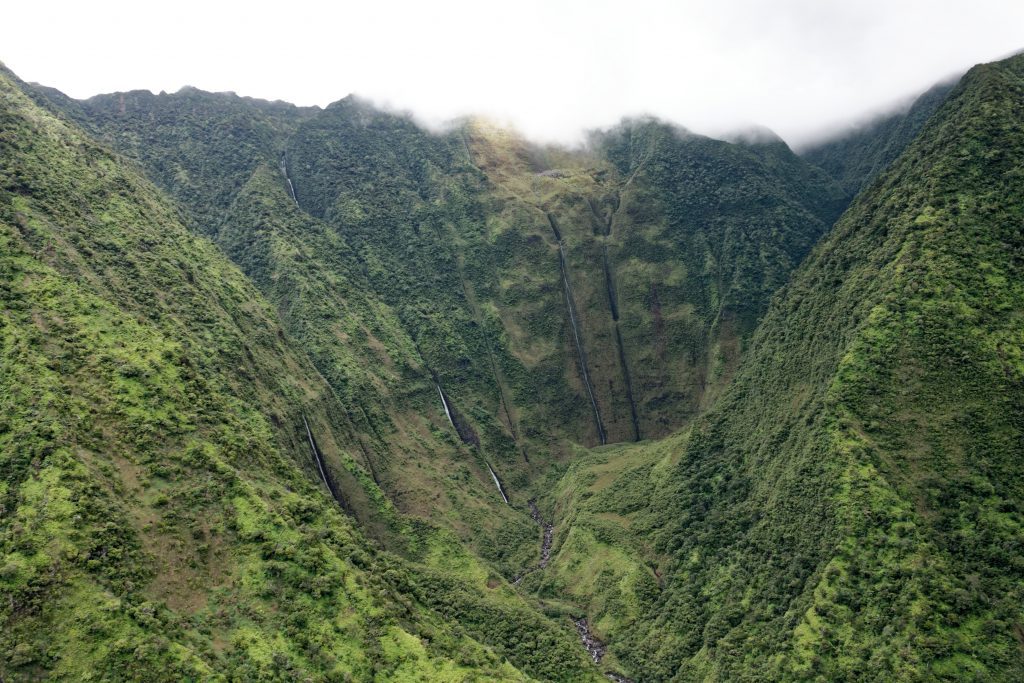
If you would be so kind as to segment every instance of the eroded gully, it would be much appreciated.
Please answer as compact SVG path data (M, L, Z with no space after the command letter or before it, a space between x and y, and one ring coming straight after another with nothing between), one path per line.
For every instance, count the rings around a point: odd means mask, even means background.
M575 302L568 273L568 267L565 256L564 244L555 219L551 213L546 214L559 248L559 265L573 337L580 363L581 377L587 390L593 411L600 444L603 445L607 443L606 433L590 378L586 353L577 320L577 315Z
M298 207L298 202L292 181L290 178L287 168L287 157L283 153L280 164L280 169L287 183L290 196Z
M548 566L550 559L553 540L553 524L542 517L534 499L530 499L528 503L531 517L543 530L539 562L514 580L514 585L519 585L525 577ZM600 665L607 648L591 631L586 616L571 619L580 637L582 643L595 665ZM635 683L615 671L604 671L605 678L618 683Z
M634 397L631 377L619 324L619 310L613 272L610 264L608 243L613 233L615 216L620 204L620 197L616 193L610 215L606 218L600 213L592 200L587 200L591 210L595 218L603 228L603 265L609 308L612 319L619 363L626 387L626 397L630 407L634 437L634 441L640 441L641 435L638 411Z

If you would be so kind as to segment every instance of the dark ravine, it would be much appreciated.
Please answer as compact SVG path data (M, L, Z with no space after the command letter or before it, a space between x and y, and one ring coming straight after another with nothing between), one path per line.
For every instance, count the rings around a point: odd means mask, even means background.
M350 512L349 508L344 499L339 493L330 476L326 468L304 412L302 418L311 452L318 469L321 479L334 499L343 510Z
M550 556L553 537L553 524L541 517L539 510L534 499L531 499L528 503L530 510L532 519L543 529L543 533L541 549L541 558L537 568L542 569L546 568L550 560Z
M640 434L640 415L637 409L637 403L633 395L633 378L630 374L630 366L626 356L626 346L623 342L623 335L618 326L618 293L615 289L615 276L611 269L611 261L608 257L608 242L614 229L615 215L621 205L620 197L615 192L614 203L611 208L611 213L604 222L604 284L608 294L608 306L611 310L611 321L615 329L615 345L618 351L618 362L623 372L623 378L626 382L626 398L630 404L630 417L633 422L633 440L638 441L642 438ZM593 202L588 200L594 215L598 214Z
M633 393L631 376L620 330L617 296L609 260L607 243L605 244L603 256L606 287L613 324L617 349L617 353L620 366L626 386L626 397L630 407L634 436L634 441L641 441L641 435L638 411Z
M617 321L614 326L615 335L619 359L624 378L626 385L626 395L630 406L632 423L634 432L634 441L640 441L642 437L640 429L638 412L632 389L632 382L624 347L619 326Z
M555 218L548 212L547 217L558 245L559 253L559 265L570 323L580 365L581 378L586 388L593 410L600 444L604 446L607 442L607 437L600 411L591 383L586 353L582 337L578 326L576 307L569 277L563 242Z
M526 576L532 573L546 568L550 560L551 549L553 540L553 523L543 519L537 506L535 498L528 501L531 519L541 527L543 531L540 555L540 559L537 565L527 570L514 579L513 584L518 586Z
M601 221L604 228L603 265L607 295L614 328L618 359L626 386L626 397L630 407L634 441L640 441L642 437L639 422L639 415L633 392L632 381L619 323L619 310L614 276L609 256L609 248L608 244L613 232L615 214L618 210L620 203L618 192L614 197L614 203L610 216L606 219L600 215L593 201L588 199L591 210L595 217Z
M582 643L596 666L600 664L607 650L605 644L595 637L591 631L586 617L581 617L572 620L580 637ZM634 681L614 671L605 671L604 674L607 679L619 683L635 683Z

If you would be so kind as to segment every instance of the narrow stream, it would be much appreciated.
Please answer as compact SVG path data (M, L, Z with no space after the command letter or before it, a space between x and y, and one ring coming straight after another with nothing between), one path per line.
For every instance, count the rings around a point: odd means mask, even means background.
M514 579L513 585L519 586L525 577L534 572L544 569L549 564L552 544L553 540L553 524L543 519L534 499L530 499L528 503L530 510L531 518L543 529L540 557L539 563Z
M287 183L290 195L297 207L298 206L298 202L292 181L288 173L287 166L287 157L283 153L281 160L280 169Z
M634 437L634 441L640 441L641 435L638 412L633 393L632 382L619 324L619 311L614 278L609 256L608 240L612 237L614 226L614 219L619 206L619 197L616 193L611 215L605 220L598 212L597 208L593 201L588 199L593 214L598 218L603 220L604 226L603 266L604 270L607 295L615 334L615 338L620 366L626 386L626 397L630 407Z
M541 549L541 558L537 569L543 569L549 564L552 543L553 539L553 524L547 521L542 518L534 500L528 502L531 513L531 518L543 529L543 533Z
M497 476L490 464L485 462L495 484L505 504L509 504L509 501Z
M604 643L597 639L591 631L586 616L581 618L572 620L580 637L581 641L595 665L599 665L605 654L607 649ZM635 683L631 680L614 671L605 671L604 674L606 678L617 683Z
M335 502L348 514L352 514L352 510L348 505L343 497L339 493L328 473L306 417L303 412L302 417L310 448L322 480Z
M577 321L574 298L568 274L568 268L565 256L564 246L555 219L551 214L547 214L553 232L558 242L559 252L559 263L573 337L580 363L581 375L591 402L600 444L603 445L607 443L606 433L590 379L586 354Z
M599 664L606 651L604 644L591 634L587 620L584 616L578 619L573 619L573 622L584 646L590 655L592 660L595 664Z
M435 384L436 387L442 402L443 407L446 415L452 427L458 432L454 422L446 399L439 385L440 384Z
M306 418L303 413L302 417L310 446L322 480L332 494L334 494L333 488L328 481L324 468L323 463Z

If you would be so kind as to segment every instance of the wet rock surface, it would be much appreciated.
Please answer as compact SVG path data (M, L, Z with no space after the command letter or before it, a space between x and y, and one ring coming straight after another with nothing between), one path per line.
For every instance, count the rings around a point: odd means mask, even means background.
M599 665L606 652L606 647L604 643L597 639L591 631L586 617L582 617L572 620L580 637L581 641L588 652L595 665ZM605 671L604 674L606 678L617 683L636 683L616 672L612 671Z
M514 580L514 585L519 585L526 576L534 572L544 569L549 564L553 539L553 524L543 518L534 498L528 501L531 519L543 529L540 559L537 565L529 569ZM586 616L571 619L580 637L582 643L595 665L599 665L606 652L606 646L591 632ZM605 671L604 676L609 680L618 683L634 683L636 682L614 671Z
M599 664L606 651L604 644L595 637L591 633L587 619L584 617L572 620L584 646L590 655L595 664Z
M519 585L526 576L536 571L546 568L550 560L551 549L553 540L553 524L543 519L533 498L528 503L530 510L531 517L543 530L543 534L541 547L540 560L537 565L529 569L514 579L513 585Z
M541 558L537 568L541 569L545 568L549 564L552 543L553 539L553 524L542 518L534 500L529 500L529 505L531 513L531 517L543 530L543 535L541 549Z

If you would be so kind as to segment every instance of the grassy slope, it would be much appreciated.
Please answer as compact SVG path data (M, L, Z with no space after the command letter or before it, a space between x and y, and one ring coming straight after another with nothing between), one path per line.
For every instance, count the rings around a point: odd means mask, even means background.
M103 676L179 680L184 677L291 678L297 676L400 680L525 679L504 657L540 678L592 676L569 631L539 617L507 589L491 583L488 570L438 533L414 533L381 502L354 452L350 425L328 386L305 357L294 352L268 304L208 241L189 235L160 193L84 134L32 104L13 77L0 77L0 144L6 162L0 180L0 267L3 271L0 460L2 622L4 678ZM371 529L376 523L403 535L420 560L415 567L367 543L318 482L301 425L306 414L347 503ZM462 570L438 572L460 556ZM522 630L533 634L529 642L509 635ZM454 631L447 621L454 614L462 624ZM466 631L494 645L484 647Z
M554 565L569 585L587 581L594 571L581 557L600 557L606 580L589 594L589 614L612 640L611 651L625 670L645 680L758 679L1019 680L1024 672L1022 531L1024 404L1024 339L1021 335L1024 195L1024 57L973 69L898 161L863 193L787 285L756 334L736 380L713 411L677 440L620 454L601 451L573 467L563 486L575 496L565 515L569 537L586 537L578 556L564 545ZM664 567L664 584L651 595L623 590L645 565ZM616 597L623 604L609 617L606 604ZM621 472L612 483L604 479L604 470Z

